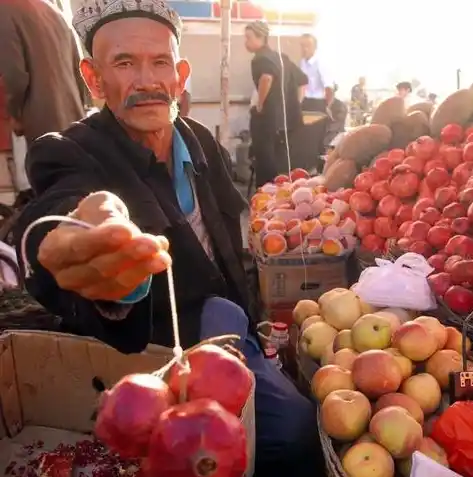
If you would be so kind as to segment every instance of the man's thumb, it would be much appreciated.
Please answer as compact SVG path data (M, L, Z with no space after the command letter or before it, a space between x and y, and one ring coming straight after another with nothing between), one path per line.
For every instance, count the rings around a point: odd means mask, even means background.
M108 219L115 218L129 220L129 215L127 207L121 199L114 194L104 191L92 193L80 202L74 214L75 217L93 225L99 225Z

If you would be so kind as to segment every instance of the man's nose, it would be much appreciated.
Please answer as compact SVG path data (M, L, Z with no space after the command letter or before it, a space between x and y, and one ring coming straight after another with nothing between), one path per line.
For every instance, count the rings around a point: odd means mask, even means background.
M160 80L156 76L154 71L149 66L143 65L139 70L137 76L135 80L135 88L139 91L154 91L160 88Z

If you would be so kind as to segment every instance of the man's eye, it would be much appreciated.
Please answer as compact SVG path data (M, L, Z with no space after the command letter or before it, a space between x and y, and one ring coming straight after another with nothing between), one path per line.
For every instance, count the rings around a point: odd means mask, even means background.
M117 64L117 67L122 68L128 67L132 65L131 61L123 61L125 62L121 62Z

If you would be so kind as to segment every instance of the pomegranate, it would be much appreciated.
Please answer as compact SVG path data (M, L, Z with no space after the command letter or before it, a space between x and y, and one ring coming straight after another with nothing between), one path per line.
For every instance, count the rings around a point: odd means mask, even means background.
M472 130L469 134L467 129L467 132L465 134L466 138L465 142L468 143L469 143L473 142L473 132Z
M464 150L458 147L449 146L445 148L444 153L443 153L446 165L449 170L453 170L462 163L463 159Z
M460 217L456 218L452 221L451 228L454 234L461 235L465 235L469 233L470 231L470 222L468 218L466 217Z
M413 207L412 214L412 219L415 220L419 220L422 212L427 209L435 206L434 201L433 199L429 198L422 198L417 201Z
M466 144L465 145L463 149L463 158L464 162L473 162L473 144L470 142Z
M369 251L376 253L377 252L382 252L384 248L385 242L385 240L377 235L373 234L369 234L363 238L361 243L362 247Z
M437 221L435 225L440 226L451 227L453 220L449 218L445 218L443 217L438 221Z
M473 126L468 126L470 127L466 128L465 132L464 137L468 138L472 133L473 135Z
M191 400L206 398L215 400L229 412L239 416L249 397L253 383L252 373L239 359L217 346L208 344L200 346L189 353L187 357L190 365L191 371L187 379L187 398ZM180 366L176 364L169 370L169 386L176 396L179 396L181 385ZM232 383L231 387L224 383Z
M409 156L401 163L407 165L415 172L420 175L422 175L424 170L425 162L423 159L417 156Z
M425 179L425 177L421 182L419 188L418 198L429 198L433 199L434 197L434 192L428 185Z
M448 205L456 201L457 199L457 192L453 187L449 186L450 187L443 187L436 190L434 197L435 205L438 209L442 210Z
M427 234L427 239L428 243L437 249L441 249L444 248L452 236L453 234L449 228L445 227L437 226L433 226L435 227L431 227Z
M463 258L459 255L451 255L453 256L448 257L444 265L444 271L451 275L453 268L453 267L457 262L463 260Z
M467 211L467 216L469 220L469 222L473 224L473 204L470 204Z
M393 163L389 158L385 157L380 157L382 158L377 159L374 164L373 167L373 171L375 175L378 179L387 179L390 175L394 164Z
M399 224L398 232L397 236L400 238L404 237L406 234L408 229L413 222L411 221L402 222L400 226Z
M436 273L443 272L444 270L444 266L447 259L447 255L439 253L437 253L428 258L428 262L432 268L434 268Z
M451 286L451 281L449 273L443 272L438 273L430 275L427 279L430 286L435 295L439 296L439 297L443 298L446 292Z
M396 214L395 219L396 223L399 225L411 220L412 218L413 209L413 205L409 204L402 204L399 208Z
M458 198L459 202L468 207L472 202L473 204L473 187L467 187L461 191Z
M416 173L407 165L398 165L393 170L389 185L392 194L400 198L410 198L417 194L420 183L420 181Z
M389 184L387 180L381 180L377 182L375 182L370 191L370 193L373 199L377 201L381 200L384 197L390 193L389 186Z
M404 150L403 149L395 148L397 149L393 149L388 152L387 157L392 163L392 164L396 165L401 164L405 156Z
M438 168L445 169L446 166L443 160L439 158L435 159L433 159L427 162L426 163L424 167L424 174L426 175L433 169Z
M366 192L370 191L376 180L375 173L368 171L361 173L357 175L354 181L354 188L359 191Z
M135 458L147 456L149 440L154 426L160 415L175 403L174 396L165 382L159 377L148 374L131 374L123 378L111 389L104 392L102 401L95 425L95 435L112 450L117 453L123 458Z
M434 207L430 207L421 212L420 216L420 220L427 223L431 225L434 225L441 217L441 213Z
M451 268L451 275L452 281L454 284L473 283L473 260L459 260L454 263Z
M426 175L426 183L431 189L435 190L441 187L446 186L450 183L450 176L445 168L435 167L429 171Z
M437 150L437 146L436 141L432 138L428 136L421 136L414 142L413 149L416 156L423 159L427 159L431 157Z
M299 179L308 179L310 178L310 174L304 169L300 168L294 168L290 173L290 179L291 181L295 181Z
M391 217L377 217L374 222L374 233L380 237L387 238L396 237L397 233L397 229L396 225Z
M350 188L348 188L340 191L339 199L347 203L349 203L349 202L351 195L355 192L354 189Z
M146 477L240 477L245 474L247 463L247 449L245 429L236 416L232 415L216 402L208 399L199 399L174 406L162 414L156 425L150 441Z
M407 252L412 244L413 244L413 240L407 237L401 237L397 242L397 244L398 248L402 250Z
M287 182L290 182L290 180L289 176L280 174L282 175L280 175L276 176L273 181L276 185L281 185Z
M377 214L382 216L389 217L393 217L397 212L401 206L401 202L399 198L391 194L389 194L382 198L379 203L377 209Z
M415 241L409 246L408 251L410 252L419 254L425 257L425 258L429 258L432 254L433 252L432 248L427 242L423 241Z
M463 315L469 314L473 309L473 292L463 287L464 286L454 285L449 288L446 292L443 298L445 302L450 309L456 313Z
M441 131L440 136L442 143L453 145L461 143L463 136L463 129L461 125L455 124L447 124Z
M460 217L464 217L466 214L466 210L464 206L457 202L452 202L443 209L442 216L446 218L449 218L454 219Z
M367 214L373 211L375 205L370 195L366 192L356 191L351 196L349 202L351 209L355 211L363 214Z
M356 233L359 238L363 238L367 236L368 235L373 234L374 228L374 218L369 218L361 217L357 220L356 225Z
M450 239L445 247L445 253L448 255L458 255L464 258L473 257L473 239L469 237L462 235L456 235Z
M469 180L473 173L473 162L464 162L455 168L452 175L452 179L461 187Z
M422 241L426 240L428 232L429 232L430 228L429 224L421 221L416 221L411 224L406 232L406 236L416 241Z

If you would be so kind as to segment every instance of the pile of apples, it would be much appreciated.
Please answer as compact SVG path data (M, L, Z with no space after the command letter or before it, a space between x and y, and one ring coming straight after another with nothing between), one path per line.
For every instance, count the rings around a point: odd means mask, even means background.
M473 261L469 260L473 254L473 127L464 131L459 125L451 124L443 128L440 142L428 136L420 137L404 150L394 149L378 157L372 166L357 176L354 181L354 188L343 192L351 207L360 214L356 226L356 234L361 240L361 247L376 253L386 251L393 244L403 251L419 253L427 258L438 274L430 280L434 292L456 313L467 314L473 310Z
M435 318L427 316L414 317L412 313L399 308L377 309L362 302L350 289L334 289L321 296L318 302L307 300L299 301L292 315L301 330L300 346L305 353L321 364L311 382L312 392L321 404L320 412L323 429L336 443L343 468L349 477L393 477L396 472L405 477L410 477L412 453L419 451L448 468L448 457L442 448L430 437L436 420L447 404L446 394L450 372L462 370L462 335L455 328L445 327ZM468 339L467 348L472 347Z
M329 193L324 185L325 178L319 176L311 178L308 172L302 169L294 169L290 174L277 176L273 182L263 185L252 198L250 206L249 241L251 252L267 257L278 257L286 254L306 252L312 254L320 253L332 256L340 256L352 251L356 244L354 218L350 212L349 204L340 198L338 193Z
M198 477L221 475L239 477L245 474L248 462L246 434L245 429L239 418L250 395L253 385L253 374L239 359L220 347L210 344L206 344L190 351L187 357L191 372L184 377L180 363L174 364L168 372L166 381L154 374L134 374L126 376L111 389L103 393L95 427L95 434L108 448L124 459L137 459L141 461L140 472L143 477L180 477L184 475Z

